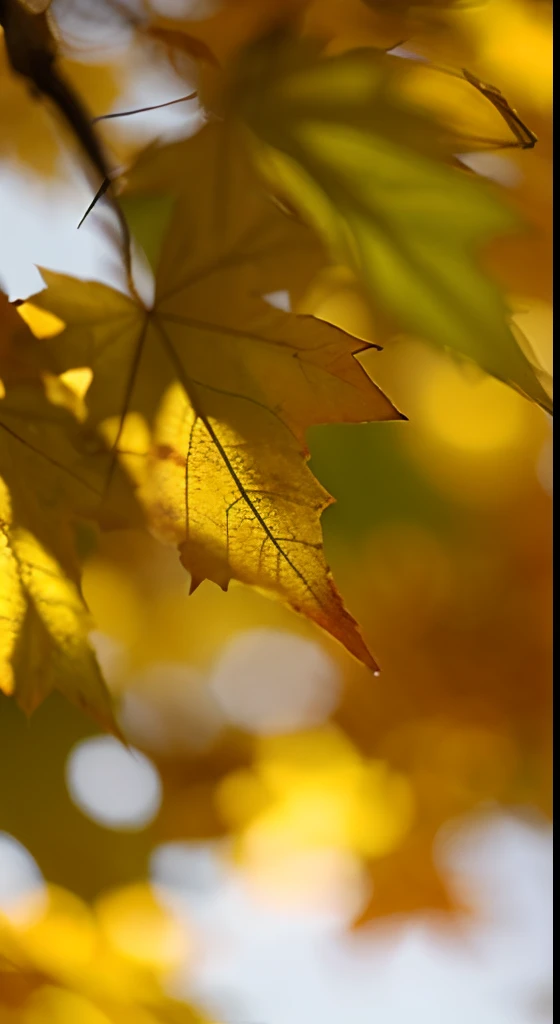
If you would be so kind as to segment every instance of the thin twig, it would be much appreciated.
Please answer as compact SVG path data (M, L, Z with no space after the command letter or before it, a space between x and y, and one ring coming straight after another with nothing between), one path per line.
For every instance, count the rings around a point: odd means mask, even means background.
M147 112L190 100L197 97L196 91L189 95L161 103L148 106L127 111L117 112L98 116L93 119L92 123L104 120L134 115L140 113Z

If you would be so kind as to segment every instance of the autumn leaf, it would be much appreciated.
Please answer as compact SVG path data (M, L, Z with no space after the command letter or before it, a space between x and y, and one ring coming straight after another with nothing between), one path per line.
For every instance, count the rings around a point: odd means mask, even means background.
M231 578L274 592L329 631L363 662L375 665L336 590L323 556L320 515L331 500L306 467L305 430L313 424L398 418L398 414L353 357L370 346L313 317L296 316L272 307L262 296L288 287L316 257L316 244L305 228L279 211L262 193L230 128L209 124L196 137L171 146L149 150L130 176L127 195L158 199L170 187L177 201L162 245L153 306L148 307L103 285L44 272L48 289L33 300L63 319L69 327L51 343L61 371L77 363L93 368L93 381L88 393L89 428L99 431L113 447L113 461L120 456L134 480L151 529L162 540L178 544L194 588L207 577L226 589Z
M481 183L448 165L437 139L437 124L403 100L398 84L403 62L373 50L358 50L327 59L318 56L315 45L280 33L263 38L241 55L230 101L253 131L255 160L273 185L292 202L322 235L335 259L353 268L365 285L380 325L421 337L470 360L551 411L551 400L532 362L520 349L508 324L508 312L502 296L474 255L483 243L512 229L514 218Z
M28 326L4 295L0 295L0 368L2 379L0 412L0 690L13 695L26 713L31 713L50 691L57 688L106 727L114 729L110 699L88 638L92 624L79 588L80 571L75 551L74 526L76 510L92 505L92 486L72 468L82 459L72 440L79 426L71 411L75 397L62 380L44 370L44 358L35 360L37 345Z

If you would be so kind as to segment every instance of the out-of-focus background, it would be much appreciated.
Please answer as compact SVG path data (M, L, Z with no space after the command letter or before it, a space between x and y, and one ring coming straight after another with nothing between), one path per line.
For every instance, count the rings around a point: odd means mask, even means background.
M326 551L337 582L383 670L375 679L312 625L260 594L233 584L227 596L208 582L191 595L176 553L135 532L106 534L97 550L85 549L84 591L96 623L93 641L120 710L128 750L55 695L28 720L11 701L0 697L0 918L32 957L37 977L0 998L1 1024L108 1024L89 996L39 982L43 971L89 977L98 964L127 1006L120 1019L141 1024L162 1019L125 1002L139 979L227 1024L369 1023L544 1024L551 1020L550 673L552 432L547 416L507 388L408 338L388 347L366 364L409 422L316 428L309 439L314 473L337 500L323 517ZM547 369L551 360L550 220L550 4L541 0L490 0L441 14L441 25L419 36L418 51L444 63L463 62L502 89L540 139L534 150L473 153L472 168L497 182L528 225L525 236L495 246L488 260L508 291L518 321ZM64 134L0 65L0 282L13 299L42 287L36 264L112 282L114 270L101 212L75 231L92 191ZM187 93L188 61L176 70L123 23L88 22L67 2L77 41L71 73L95 115L156 103ZM142 140L196 130L200 114L182 105L109 123L107 137L123 162ZM361 332L365 314L356 295L340 287L315 314ZM167 4L158 10L208 18L208 4ZM280 292L268 300L285 307L291 299Z

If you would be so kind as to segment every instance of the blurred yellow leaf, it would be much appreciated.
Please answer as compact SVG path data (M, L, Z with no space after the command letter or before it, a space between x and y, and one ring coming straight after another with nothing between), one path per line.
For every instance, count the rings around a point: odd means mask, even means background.
M200 20L166 17L154 12L145 30L147 35L165 42L168 46L206 63L212 63L212 58L221 65L242 46L273 26L276 22L298 13L306 5L306 0L225 0L207 17Z
M0 135L0 158L16 162L21 161L47 176L53 175L61 170L62 147L70 141L69 134L62 135L60 130L61 122L54 106L46 101L31 94L28 82L21 76L14 73L8 63L2 31L0 27L0 121L2 128ZM93 115L106 113L113 103L119 91L116 69L107 64L88 63L62 58L60 62L61 72L78 97L85 103Z
M241 852L249 868L269 859L308 849L338 849L353 852L365 858L383 857L402 843L414 820L414 802L411 788L406 777L393 772L385 762L364 759L343 734L332 727L317 731L263 739L259 741L254 772L239 772L226 777L218 789L218 804L227 822L241 829Z
M55 336L64 329L64 323L58 318L52 315L29 302L23 302L17 308L17 313L25 322L29 327L34 337L41 339Z
M96 910L102 932L113 949L126 958L141 965L146 965L162 971L180 967L185 961L187 946L185 935L177 920L158 902L153 893L146 885L138 884L104 894L98 902Z
M113 725L111 704L87 635L92 626L79 588L79 568L74 546L73 521L80 508L91 506L92 495L87 483L77 478L73 468L81 458L73 442L78 425L71 412L75 397L56 376L42 371L34 339L24 321L1 295L0 346L4 395L0 400L0 559L2 564L0 591L0 690L13 695L28 714L55 687L110 729Z
M100 431L134 478L152 530L164 541L178 544L194 586L207 577L226 589L231 577L275 593L322 626L369 666L375 665L335 588L322 553L320 515L330 500L306 467L305 429L313 424L399 418L392 405L370 380L353 356L370 346L313 317L298 317L272 307L260 297L287 285L314 247L305 229L279 211L264 196L228 127L208 126L194 138L172 146L149 150L128 179L128 194L152 196L170 189L178 198L160 256L154 305L151 309L107 287L45 272L49 289L32 300L67 323L68 328L49 343L61 371L72 365L91 366L94 378L87 394L91 427Z
M441 17L442 13L460 4L460 0L431 0L421 5L403 0L281 0L221 0L207 17L197 18L163 16L154 10L145 31L148 36L165 40L168 45L186 53L203 64L208 62L208 56L201 44L224 65L244 46L281 24L297 25L302 34L318 38L330 52L338 52L357 46L376 46L391 47L420 29L436 32L444 27Z
M456 16L466 39L470 39L476 51L476 71L493 81L499 82L501 88L515 94L516 100L533 109L545 113L551 109L552 101L552 3L527 0L487 0L483 5L465 5L463 10Z
M185 1003L167 997L164 985L169 959L161 960L161 939L172 936L175 944L185 940L184 930L164 907L159 905L146 884L110 893L93 909L69 892L52 885L46 890L44 904L32 922L19 924L0 916L0 1021L8 1013L7 1020L23 1024L140 1024L203 1024L203 1017ZM133 945L142 943L142 957L130 956L127 944L123 950L120 942L112 940L124 936ZM139 926L147 923L147 912L157 929L134 932L133 916ZM17 1017L8 1016L12 1009Z

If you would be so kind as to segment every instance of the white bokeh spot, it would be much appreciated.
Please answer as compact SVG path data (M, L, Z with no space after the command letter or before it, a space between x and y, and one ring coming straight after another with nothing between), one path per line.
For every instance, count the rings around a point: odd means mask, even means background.
M211 675L211 688L231 722L249 731L261 734L288 732L295 729L314 727L327 719L336 706L340 690L339 672L335 663L319 644L297 635L269 628L248 630L235 636L224 649Z
M42 874L35 860L25 846L9 833L0 832L0 916L4 916L15 923L27 923L42 909L46 899L46 890Z
M269 305L284 312L291 312L291 300L289 292L286 290L273 291L262 296L263 300Z
M163 663L153 665L130 678L121 704L120 721L125 736L144 749L164 757L180 757L186 754L200 754L211 748L224 725L224 715L216 697L212 692L202 674L190 666L179 663Z
M109 736L98 736L83 741L77 744L70 753L66 765L66 781L71 798L82 813L98 824L114 830L135 831L145 828L155 817L160 807L162 795L159 775L152 762L139 751L125 748L118 740Z

